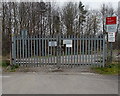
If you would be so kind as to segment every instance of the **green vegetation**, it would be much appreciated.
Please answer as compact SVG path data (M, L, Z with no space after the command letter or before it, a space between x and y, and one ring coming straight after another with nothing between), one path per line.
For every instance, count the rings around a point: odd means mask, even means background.
M2 61L0 61L0 68L2 65Z
M9 72L15 72L18 67L19 69L19 66L18 65L14 65L10 66L10 61L8 60L2 60L4 61L0 61L0 66L2 66L3 70Z
M116 75L120 74L120 62L113 62L112 64L108 63L105 67L93 67L92 70L98 73L103 74Z
M18 67L19 69L19 66L17 65L12 65L8 71L13 72L15 72Z
M0 66L4 67L4 68L10 65L10 62L7 60L3 60L5 61L0 61Z

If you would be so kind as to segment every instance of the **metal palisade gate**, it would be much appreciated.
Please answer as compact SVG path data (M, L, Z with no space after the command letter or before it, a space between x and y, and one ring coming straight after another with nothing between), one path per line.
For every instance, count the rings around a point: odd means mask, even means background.
M106 59L105 52L106 52L105 49L106 49L105 44L105 40L104 36L95 37L91 36L88 37L84 36L80 36L72 35L66 36L62 35L44 36L39 35L33 36L28 36L30 35L23 36L19 35L17 36L13 36L12 41L13 39L12 48L12 56L13 64L17 64L21 66L41 66L52 65L57 67L66 66L64 67L71 66L79 66L83 65L88 66L86 65L93 66L97 66L99 67L104 66L105 62L105 57Z

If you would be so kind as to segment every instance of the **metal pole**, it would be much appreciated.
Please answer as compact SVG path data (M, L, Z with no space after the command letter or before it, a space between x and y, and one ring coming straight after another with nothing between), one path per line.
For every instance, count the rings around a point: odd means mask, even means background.
M14 39L10 40L11 41L10 44L10 64L11 66L13 62L12 58L13 54L12 52L14 51L12 51L13 45L12 40ZM12 36L11 37L12 39Z
M60 69L60 51L61 47L60 42L60 36L58 34L58 63L57 61L58 65L58 69Z
M111 60L110 60L112 64L112 55L113 45L111 41L110 46L110 52Z

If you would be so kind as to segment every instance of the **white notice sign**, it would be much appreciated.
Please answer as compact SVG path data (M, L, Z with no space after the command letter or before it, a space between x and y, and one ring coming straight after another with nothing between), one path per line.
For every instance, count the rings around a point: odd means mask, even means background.
M107 25L107 30L105 31L110 32L116 32L117 30L117 25L115 24L113 25Z
M108 42L115 42L115 32L111 32L109 33L108 34Z
M66 47L72 47L72 44L66 44Z
M63 40L63 44L72 44L72 40Z
M66 44L66 47L72 47L72 40L63 40L63 44Z
M50 41L49 44L49 46L57 46L57 42L55 41Z

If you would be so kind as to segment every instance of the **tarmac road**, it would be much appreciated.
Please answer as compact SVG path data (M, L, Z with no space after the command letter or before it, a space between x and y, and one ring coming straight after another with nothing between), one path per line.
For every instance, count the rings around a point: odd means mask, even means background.
M5 73L3 74L2 85L3 83L2 92L4 94L118 94L118 76L112 76L100 75L92 73L68 73L56 72L58 73L53 72L49 73L35 72L27 72L25 73L23 72L19 73Z

